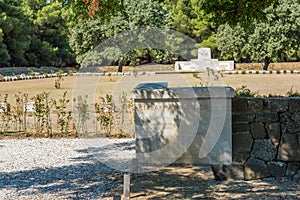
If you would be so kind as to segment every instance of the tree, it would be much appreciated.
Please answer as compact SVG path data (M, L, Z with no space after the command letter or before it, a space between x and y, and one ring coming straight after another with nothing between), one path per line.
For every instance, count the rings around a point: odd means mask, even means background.
M4 51L2 50L5 59L0 61L2 65L6 66L10 65L11 66L19 66L26 65L27 61L25 58L25 53L28 48L30 44L28 37L30 34L30 30L28 21L24 15L19 5L19 2L15 0L1 0L0 3L1 18L0 21L0 28L2 31L2 35L3 43L1 46ZM4 50L6 45L6 51ZM7 52L9 55L8 57Z
M30 23L31 34L28 38L30 42L29 48L25 53L28 65L33 66L62 66L66 64L70 64L74 63L74 59L70 48L68 42L68 31L66 23L66 18L63 13L67 13L63 8L62 4L56 1L34 0L26 0L22 2L22 9Z
M82 63L91 50L92 50L102 42L122 32L139 28L146 31L150 27L157 27L166 28L172 26L172 19L167 10L162 7L159 3L148 0L137 1L133 0L124 1L124 7L122 12L116 13L108 19L104 20L101 16L95 15L94 20L90 21L85 20L81 20L74 28L70 28L71 35L70 38L70 44L76 55L77 62ZM138 59L149 59L152 55L158 55L152 52L160 50L147 49L129 52L125 55L119 54L120 62L124 64L129 64L132 60L134 65ZM112 48L108 48L106 49L101 49L102 53L102 61L105 62L111 56ZM90 62L99 61L99 55L94 55L95 58L90 57ZM126 39L124 36L124 40L127 40L127 45L131 44L130 40L136 40L136 38L131 38L129 35ZM121 52L120 49L115 48L114 52ZM117 61L116 64L120 64ZM141 32L140 36L142 36Z
M233 59L237 62L243 61L242 60L245 55L244 48L244 47L248 38L248 36L245 31L244 28L239 25L235 26L236 27L231 27L227 24L219 26L217 36L217 45L218 47L221 52L221 58L226 60L229 59Z
M213 56L217 56L218 54L215 36L215 32L217 31L216 24L210 21L210 16L202 9L201 4L198 0L165 0L164 5L171 13L173 17L174 21L175 30L187 35L197 41L203 47L208 47L212 49Z
M0 66L5 65L7 65L7 63L10 59L9 53L8 52L7 47L3 42L3 32L1 28L0 31L0 58L1 58L0 62Z
M34 26L34 31L37 36L46 46L45 50L50 50L49 55L51 59L53 64L57 66L61 66L65 63L72 63L73 59L71 49L68 43L68 31L65 19L62 12L62 5L59 3L51 3L39 9L33 22ZM47 47L51 46L52 50Z
M230 25L234 25L241 24L244 28L251 24L255 20L263 20L267 18L263 10L271 5L277 5L278 0L263 0L265 1L257 0L200 0L201 8L205 10L206 13L211 15L212 20L218 24L223 24L227 23Z
M104 19L106 19L110 18L110 16L123 10L123 0L50 0L50 2L57 2L57 1L63 4L66 9L64 10L71 10L71 11L68 16L70 24L71 22L73 26L74 26L82 20L89 20L94 19L95 16L100 17Z
M267 19L263 22L255 22L250 25L248 29L244 29L239 26L234 27L224 26L220 27L218 34L218 44L223 56L232 57L237 61L241 59L241 57L249 57L251 60L264 62L264 70L267 70L271 61L287 61L292 57L297 57L299 52L300 40L299 30L300 28L300 3L296 0L280 0L277 6L271 6L264 10Z

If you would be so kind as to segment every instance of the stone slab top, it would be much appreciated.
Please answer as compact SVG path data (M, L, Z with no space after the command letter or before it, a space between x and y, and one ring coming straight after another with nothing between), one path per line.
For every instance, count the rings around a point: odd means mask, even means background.
M167 87L168 83L166 82L141 82L132 92L134 100L135 99L187 99L210 98L233 98L234 94L233 88L225 86L200 87L179 87L169 88Z
M166 82L141 82L139 85L134 88L134 90L147 90L162 89L167 89L168 85L168 83Z

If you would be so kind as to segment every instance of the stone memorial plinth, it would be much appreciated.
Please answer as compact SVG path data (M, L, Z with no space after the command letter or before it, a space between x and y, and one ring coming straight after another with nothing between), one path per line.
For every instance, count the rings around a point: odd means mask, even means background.
M166 83L161 82L157 83L141 83L133 90L135 130L136 138L136 152L139 165L165 165L173 163L181 163L201 165L220 164L230 164L232 160L231 99L233 96L233 89L229 87L197 87L175 88L168 88Z
M208 70L206 69L211 69L216 71L229 70L234 70L234 61L218 61L218 59L211 59L211 49L209 48L199 48L198 51L198 55L197 59L192 59L189 61L176 61L175 64L175 70L178 71L197 71L202 72Z

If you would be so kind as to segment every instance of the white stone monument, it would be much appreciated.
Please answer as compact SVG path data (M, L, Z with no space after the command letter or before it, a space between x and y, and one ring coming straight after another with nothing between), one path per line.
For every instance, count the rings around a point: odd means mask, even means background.
M175 62L175 70L178 71L205 71L208 69L206 68L212 69L217 71L226 70L234 70L234 61L218 61L218 59L211 59L211 49L209 48L199 48L198 51L198 57L197 59L193 59L190 61L179 61Z

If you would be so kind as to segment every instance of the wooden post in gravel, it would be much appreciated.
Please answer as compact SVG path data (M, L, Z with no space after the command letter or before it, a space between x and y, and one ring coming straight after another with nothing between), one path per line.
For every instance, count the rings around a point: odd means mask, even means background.
M130 198L130 174L128 174L124 173L124 183L123 188L124 186L123 190L124 188L123 192L124 200L129 200Z

